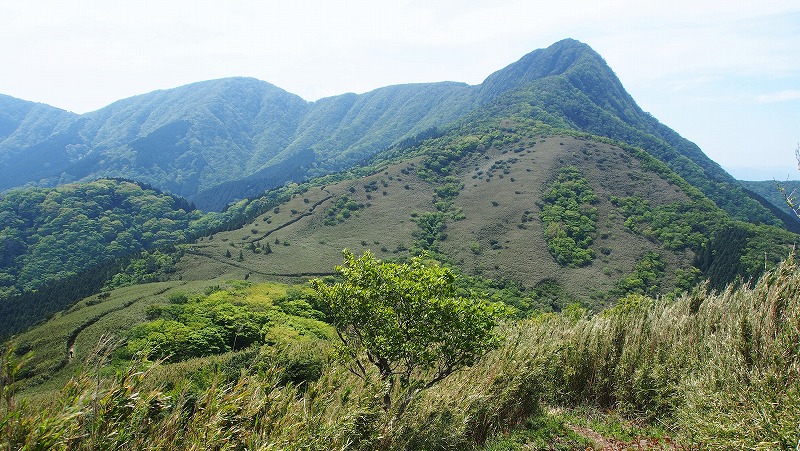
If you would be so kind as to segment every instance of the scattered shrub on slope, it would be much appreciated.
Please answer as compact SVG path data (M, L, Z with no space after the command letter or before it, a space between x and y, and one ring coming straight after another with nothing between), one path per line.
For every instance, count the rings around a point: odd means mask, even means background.
M590 247L593 241L593 236L596 231L597 215L597 208L590 206L597 200L588 182L574 166L561 168L556 179L548 188L542 197L543 205L541 215L545 231L545 237L551 254L560 265L570 267L579 267L589 265L594 257L594 252Z

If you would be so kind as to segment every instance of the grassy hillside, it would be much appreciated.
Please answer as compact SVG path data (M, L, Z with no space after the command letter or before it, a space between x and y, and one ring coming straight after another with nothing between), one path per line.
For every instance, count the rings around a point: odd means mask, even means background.
M208 237L186 248L186 255L180 265L184 279L202 279L224 269L261 278L287 278L326 274L338 262L340 251L346 247L357 253L370 249L381 258L405 257L422 249L432 250L467 274L498 280L512 280L531 290L541 283L565 287L567 297L596 305L620 290L620 285L650 253L655 252L663 267L652 282L658 286L648 294L666 294L697 281L698 254L726 240L714 233L729 224L746 238L732 251L744 264L718 276L721 286L739 276L752 277L763 271L764 251L768 251L768 265L774 265L794 239L792 235L775 228L756 228L735 222L700 193L647 153L586 136L565 136L530 121L507 120L457 130L410 148L388 151L374 166L341 176L298 186L289 199L242 228ZM564 166L574 166L594 192L597 217L590 248L594 258L582 267L563 267L550 253L541 214L543 197ZM648 200L635 212L630 203L637 198ZM707 259L702 269L710 268L713 262ZM572 280L588 280L587 284L573 284Z
M642 151L590 136L569 134L533 122L509 120L452 132L405 149L389 152L372 166L299 185L289 185L262 198L240 203L228 212L237 221L216 225L216 232L179 246L166 274L151 255L134 260L106 283L107 291L78 303L92 308L66 312L43 325L54 330L32 329L30 337L53 337L56 343L36 342L32 349L43 349L40 375L62 366L67 337L91 341L108 332L123 334L144 320L148 305L162 304L171 291L187 283L186 293L195 293L231 281L300 283L311 278L331 275L345 248L359 254L369 249L382 259L403 259L425 250L466 276L461 286L515 307L518 318L542 311L561 311L575 302L596 312L628 294L673 297L707 278L715 289L742 278L757 277L766 267L773 268L785 255L796 237L780 229L737 222L659 162ZM582 248L588 258L576 265L561 260L553 249L554 227L585 229ZM571 187L592 192L575 214L571 213ZM158 280L172 280L158 290L144 284L138 296L136 286L119 291L112 288ZM101 320L79 327L99 314L89 311L120 305ZM544 213L555 208L563 212L555 225ZM581 182L560 179L567 167ZM578 245L562 240L560 246L573 253ZM580 209L593 212L587 217Z
M61 390L45 394L13 397L13 380L0 404L3 433L13 448L36 444L58 449L116 448L181 449L191 446L220 449L254 448L287 449L570 449L607 446L684 447L711 449L792 448L799 438L795 420L800 414L797 396L800 362L798 350L800 270L792 257L753 285L712 293L701 289L673 301L631 295L603 314L588 317L580 310L544 315L502 326L505 343L475 364L421 393L402 415L380 409L380 384L364 383L335 364L327 365L319 377L295 386L283 377L292 365L269 348L167 365L137 361L113 375L107 370L101 354L90 354L86 364ZM20 352L3 354L3 376L14 376L19 361L24 372L27 365ZM611 415L586 414L594 409L614 409Z

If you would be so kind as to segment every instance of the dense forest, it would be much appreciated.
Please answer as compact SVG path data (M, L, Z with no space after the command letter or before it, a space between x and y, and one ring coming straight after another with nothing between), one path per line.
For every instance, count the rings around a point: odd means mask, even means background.
M84 270L137 251L175 244L186 240L192 233L191 223L202 216L191 204L180 198L166 194L134 182L104 179L89 183L65 185L57 188L13 190L0 195L0 245L3 249L3 259L0 266L0 299L31 290L51 281L65 278Z

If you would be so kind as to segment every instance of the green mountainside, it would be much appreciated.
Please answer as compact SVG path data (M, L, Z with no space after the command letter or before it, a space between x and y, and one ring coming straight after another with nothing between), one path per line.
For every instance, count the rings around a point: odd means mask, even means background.
M138 96L81 116L37 104L0 96L0 216L0 337L12 340L0 348L0 434L14 447L171 449L189 444L198 448L351 449L569 449L599 447L784 448L797 443L798 387L798 269L793 257L796 224L764 186L734 180L693 145L640 109L599 55L583 43L569 39L531 53L477 85L443 83L391 86L360 95L346 94L310 103L267 83L243 78L216 80ZM392 303L408 308L430 293L390 270L410 262L445 288L419 307L436 309L436 305L487 306L486 331L497 326L483 350L497 348L461 367L447 349L473 339L447 327L429 326L448 346L420 350L415 338L440 312L427 311L384 341L375 317L394 318ZM348 279L340 265L344 248L357 256L368 252L389 265L368 277L381 287L334 289L355 300L389 292L377 310L354 311L409 370L405 373L366 348L340 346L343 333L359 342L358 326L341 331L333 304L318 287ZM408 352L441 356L437 368L416 363ZM448 375L428 383L411 381L412 372ZM448 310L446 324L464 322L458 310ZM412 294L393 297L389 285Z
M739 187L735 180L692 144L639 108L603 59L587 45L569 38L529 54L474 86L451 82L389 86L362 95L346 94L309 103L268 83L248 78L231 78L198 83L121 100L100 110L67 119L52 113L61 122L50 124L51 135L28 131L28 122L8 122L18 125L12 136L28 136L27 140L0 139L0 190L27 184L46 186L101 177L122 177L141 181L188 198L204 210L220 210L228 203L289 182L342 170L406 139L438 129L446 130L452 124L514 115L535 119L560 128L571 128L640 146L666 164L736 218L755 223L780 224L776 217Z
M163 254L145 255L129 264L114 266L101 295L88 297L41 327L55 328L46 334L46 340L33 348L67 341L74 336L98 337L107 334L120 334L149 317L146 306L160 303L173 292L199 292L231 281L301 283L311 277L331 276L344 248L359 254L369 249L380 259L404 259L425 251L464 275L467 287L511 306L520 318L541 311L560 311L575 303L596 312L631 294L672 298L706 279L715 290L743 278L753 278L782 261L797 237L781 228L737 222L669 168L644 151L603 138L557 129L532 120L509 119L468 125L408 147L387 149L369 165L350 171L280 188L230 208L225 221L215 216L194 219L183 225L184 234L196 229L197 240L180 245L168 254L176 256L164 262ZM42 368L61 368L64 355L50 350L40 356ZM118 286L122 294L141 286L141 295L128 294L118 302ZM42 333L35 330L20 337L26 342ZM80 350L72 344L78 357L90 351L85 343ZM135 285L159 280L158 285Z
M797 217L796 212L792 211L787 204L784 195L779 188L783 188L786 195L790 195L794 194L795 198L800 191L800 181L792 180L778 182L774 181L740 181L741 185L752 194L763 200L762 202L771 206L783 212L786 216L781 216L789 229L798 232L796 229L800 223L800 218Z
M358 96L349 94L310 103L265 82L242 77L197 83L170 90L155 92L119 101L95 112L75 117L66 129L58 130L33 146L8 140L0 141L0 190L29 183L46 186L101 177L121 177L142 181L191 199L204 209L220 209L233 200L253 195L291 180L300 180L310 175L338 170L389 145L406 134L450 122L467 108L467 103L448 100L462 96L467 85L450 83L388 87ZM17 134L26 132L23 122Z
M240 412L222 423L239 425L235 435L223 426L214 437L222 447L242 441L324 448L332 443L357 443L365 449L429 449L432 444L455 448L506 449L543 441L567 449L592 445L598 436L584 422L626 443L645 433L651 443L717 444L720 429L768 414L770 425L756 424L726 437L726 447L768 437L776 443L790 443L794 425L780 419L797 412L795 388L797 269L792 259L782 264L796 236L779 228L736 221L661 162L640 149L603 138L550 127L542 122L512 118L499 121L477 122L403 148L390 148L362 168L276 189L259 198L237 204L228 223L216 222L215 232L178 246L173 269L158 281L144 284L123 277L148 270L134 263L121 269L104 291L82 299L35 328L15 336L17 358L34 351L18 376L23 399L34 405L56 399L53 409L28 409L23 401L5 410L31 420L7 422L16 443L69 435L77 443L117 443L116 434L99 437L83 422L65 422L69 412L91 411L91 392L102 397L95 412L107 431L136 431L138 439L153 442L164 436L187 441L216 421L206 411ZM505 303L511 318L499 328L504 339L499 349L421 393L403 414L378 408L381 388L352 376L340 366L325 301L314 296L306 281L317 276L331 281L343 249L372 250L380 259L401 261L422 251L460 273L460 292ZM724 285L764 273L764 264L770 269L758 284ZM616 423L636 419L632 432L610 432ZM297 410L316 417L314 424L280 412ZM268 431L245 417L276 421ZM254 399L294 405L268 409ZM160 363L137 363L145 350ZM34 430L27 426L39 417L48 428ZM586 408L606 410L606 418L584 413ZM710 284L681 295L706 277ZM438 418L433 425L417 418ZM160 412L147 421L145 412Z

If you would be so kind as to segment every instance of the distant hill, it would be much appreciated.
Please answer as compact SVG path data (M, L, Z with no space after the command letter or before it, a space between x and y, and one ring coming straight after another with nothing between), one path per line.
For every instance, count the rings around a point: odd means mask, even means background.
M127 181L103 179L88 183L62 185L56 188L34 188L13 190L0 195L0 248L3 252L0 262L0 299L25 291L31 291L48 282L63 279L100 264L145 249L174 244L187 239L191 233L191 223L201 217L201 213L186 201L140 184Z
M0 144L0 190L31 183L46 186L101 177L123 177L142 181L194 200L204 209L220 209L233 200L253 195L291 180L300 180L310 175L335 171L390 145L400 136L452 121L469 107L466 103L449 101L465 92L467 85L448 83L388 87L360 96L349 94L310 103L265 82L253 79L233 78L198 83L121 100L94 112L68 118L66 126L51 125L52 131L39 139L17 140L5 139ZM28 135L27 122L20 122L14 135ZM52 120L64 121L64 117L55 115Z
M218 210L234 200L257 195L266 189L345 169L405 140L476 120L514 115L540 120L553 126L571 128L639 146L665 163L735 217L757 223L779 224L777 218L742 190L735 180L691 143L640 109L602 58L587 45L569 38L529 54L474 86L449 82L389 86L362 95L348 94L308 102L268 83L249 78L231 78L198 83L121 100L99 110L79 116L40 106L47 113L40 116L29 110L24 121L17 115L5 122L6 135L0 135L0 190L23 185L55 186L62 183L111 176L139 180L191 199L203 210ZM7 98L6 104L28 104Z
M785 221L790 221L795 227L800 228L800 219L788 206L785 200L784 194L779 190L779 186L785 190L785 194L790 195L793 193L796 196L800 195L800 181L793 180L777 182L773 180L767 181L739 181L746 189L760 198L770 203L775 208L780 210L786 214L783 217Z
M645 152L602 138L555 129L539 121L514 119L477 121L432 138L388 149L366 166L273 193L267 207L241 227L214 234L186 247L179 268L182 280L201 280L221 276L293 281L309 276L328 274L339 261L344 247L358 253L370 249L380 258L404 257L426 249L470 275L489 280L516 282L531 298L555 308L571 299L598 306L628 291L663 296L711 276L713 286L721 286L740 277L755 277L764 269L764 251L772 265L784 257L794 236L776 227L756 226L732 220L729 215L666 166ZM661 268L646 277L638 268L651 264ZM580 262L568 256L581 251L590 257ZM559 183L566 168L578 175ZM582 245L575 229L584 229ZM578 193L576 186L587 187Z

